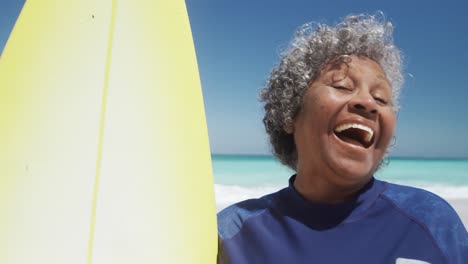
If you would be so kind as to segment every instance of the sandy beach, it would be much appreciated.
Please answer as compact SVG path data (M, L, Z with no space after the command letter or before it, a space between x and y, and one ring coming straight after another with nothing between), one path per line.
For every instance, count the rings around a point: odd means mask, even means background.
M466 228L468 229L468 199L450 199L448 201L457 212L460 217L462 220Z

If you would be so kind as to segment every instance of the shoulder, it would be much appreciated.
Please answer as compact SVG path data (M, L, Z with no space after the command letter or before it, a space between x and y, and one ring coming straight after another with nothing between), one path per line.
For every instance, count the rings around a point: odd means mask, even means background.
M413 187L388 183L388 188L384 191L383 196L393 203L397 207L405 213L413 217L417 220L422 221L427 223L435 221L438 222L461 222L455 211L447 201L433 193L425 190Z
M222 240L231 238L232 237L239 232L245 222L250 219L262 214L266 212L271 205L277 193L273 193L257 199L251 199L240 202L232 205L219 212L217 216L218 225L218 229L219 235Z
M382 196L392 203L397 210L417 224L427 232L451 263L462 263L455 260L460 260L468 258L468 235L465 227L457 214L450 204L442 198L428 191L412 187L393 184L388 184L388 187Z

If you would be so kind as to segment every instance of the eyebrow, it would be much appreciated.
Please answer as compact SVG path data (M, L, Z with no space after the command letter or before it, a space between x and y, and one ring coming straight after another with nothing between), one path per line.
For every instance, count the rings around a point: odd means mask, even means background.
M352 79L354 78L350 77L349 71L349 67L347 73L342 80L333 80L333 73L336 72L340 71L339 67L343 64L342 63L338 63L336 64L328 65L328 67L326 67L321 71L325 70L325 74L331 74L330 79L330 81L334 83L348 79L348 78ZM389 79L384 75L380 74L376 74L375 77L375 79L385 83L391 87L392 87L392 85ZM353 82L355 81L353 80L352 80Z
M375 76L377 77L376 78L383 80L387 82L388 82L388 78L386 76L379 74Z
M386 76L379 74L375 76L376 78L377 79L386 83L391 87L390 79L389 81L388 78Z

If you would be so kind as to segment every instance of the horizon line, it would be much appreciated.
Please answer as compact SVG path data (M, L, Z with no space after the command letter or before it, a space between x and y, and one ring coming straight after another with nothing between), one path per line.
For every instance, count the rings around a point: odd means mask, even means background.
M397 156L388 156L389 159L409 159L428 160L467 160L468 162L468 157L444 156L408 156L401 155ZM276 157L272 154L266 153L210 153L211 156L217 155L218 156L242 156L261 157L269 157L274 158Z

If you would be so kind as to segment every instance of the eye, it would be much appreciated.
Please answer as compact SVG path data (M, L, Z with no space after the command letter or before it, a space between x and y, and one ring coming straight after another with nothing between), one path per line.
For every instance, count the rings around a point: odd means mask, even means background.
M380 97L376 96L373 98L379 103L383 105L387 105L388 103L388 101Z
M338 90L347 91L351 91L354 89L344 86L334 86L332 87Z

